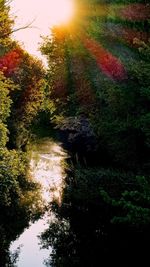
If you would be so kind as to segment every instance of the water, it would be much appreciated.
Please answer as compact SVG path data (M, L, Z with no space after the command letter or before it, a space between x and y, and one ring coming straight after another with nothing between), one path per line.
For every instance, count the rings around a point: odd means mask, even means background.
M64 170L64 162L67 155L62 148L60 144L55 143L49 139L44 139L35 145L31 155L30 168L30 172L34 179L41 184L42 188L42 196L44 201L48 203L55 198L60 205L61 202L61 195L64 184L65 173ZM45 214L43 218L31 224L29 228L25 230L23 234L11 245L10 250L13 254L20 246L19 260L18 258L17 265L19 267L30 267L34 266L39 267L45 266L43 261L46 260L50 254L52 250L41 249L38 236L45 230L48 228L48 222L54 219L54 214L51 213L51 215Z

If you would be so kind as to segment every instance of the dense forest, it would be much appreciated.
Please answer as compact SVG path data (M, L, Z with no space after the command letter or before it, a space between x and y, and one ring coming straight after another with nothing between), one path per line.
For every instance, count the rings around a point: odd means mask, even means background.
M42 54L46 56L48 64L47 69L43 66L42 62L28 54L12 37L14 21L10 14L9 2L5 0L0 0L0 248L0 266L14 266L15 256L9 254L10 243L18 237L28 225L30 221L39 218L44 209L40 194L40 187L32 178L28 170L30 154L30 142L38 135L53 136L53 130L57 131L57 136L53 137L59 139L70 155L66 165L66 178L61 205L54 201L47 209L54 211L57 218L41 236L42 247L53 248L46 266L63 267L90 267L114 265L120 267L126 267L140 265L145 266L148 259L149 251L148 245L150 240L150 103L150 5L148 0L76 0L78 7L77 14L69 25L53 27L51 35L42 38L40 50Z

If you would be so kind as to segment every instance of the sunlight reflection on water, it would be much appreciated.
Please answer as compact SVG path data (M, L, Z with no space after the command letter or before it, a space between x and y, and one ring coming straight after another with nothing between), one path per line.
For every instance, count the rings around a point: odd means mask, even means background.
M62 148L60 144L55 143L49 139L44 139L34 146L31 157L30 166L30 171L31 175L35 180L41 184L42 188L42 196L44 201L49 202L53 199L57 199L58 203L61 203L61 193L63 188L65 175L64 168L64 162L67 155L65 151ZM50 250L44 249L40 249L38 235L48 228L48 222L54 218L53 213L50 218L46 213L43 218L34 223L27 229L24 232L11 246L10 251L13 253L17 248L21 246L21 250L17 264L18 267L31 267L33 266L40 267L44 266L43 259L47 259L51 252Z
M60 145L47 140L46 140L36 146L38 146L37 150L32 152L32 156L30 166L31 164L31 173L32 175L36 180L42 184L43 192L43 198L47 201L51 201L54 197L58 197L58 202L62 201L61 200L61 194L63 186L64 176L65 178L64 169L64 160L67 155L66 154L63 150Z

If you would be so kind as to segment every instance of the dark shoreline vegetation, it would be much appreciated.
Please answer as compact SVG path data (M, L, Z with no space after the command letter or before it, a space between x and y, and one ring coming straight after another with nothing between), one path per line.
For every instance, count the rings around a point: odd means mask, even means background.
M67 150L70 157L67 161L66 178L61 206L54 202L47 208L53 210L57 218L41 236L41 243L43 247L53 247L52 255L47 261L47 266L60 267L94 267L114 265L120 267L126 267L138 265L145 266L149 256L150 228L150 109L150 23L150 4L146 1L124 1L119 0L111 1L77 0L78 4L87 8L88 13L93 7L95 11L93 16L83 16L82 11L70 26L55 27L52 31L52 37L44 37L41 46L41 52L47 57L48 67L46 71L41 62L24 51L17 42L12 40L11 35L14 23L10 15L9 1L0 0L0 267L15 266L15 255L10 255L9 250L10 243L16 239L31 222L39 218L44 212L39 185L34 182L27 171L29 166L30 152L33 143L39 138L49 137L61 142L63 147ZM100 5L104 10L100 12Z

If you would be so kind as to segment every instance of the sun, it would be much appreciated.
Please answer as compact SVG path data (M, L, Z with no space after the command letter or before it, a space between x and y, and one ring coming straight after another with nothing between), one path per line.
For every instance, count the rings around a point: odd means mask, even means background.
M48 0L50 1L49 6L50 4L49 16L50 14L50 20L51 20L53 25L57 25L64 24L69 22L73 16L75 11L75 8L73 0Z

